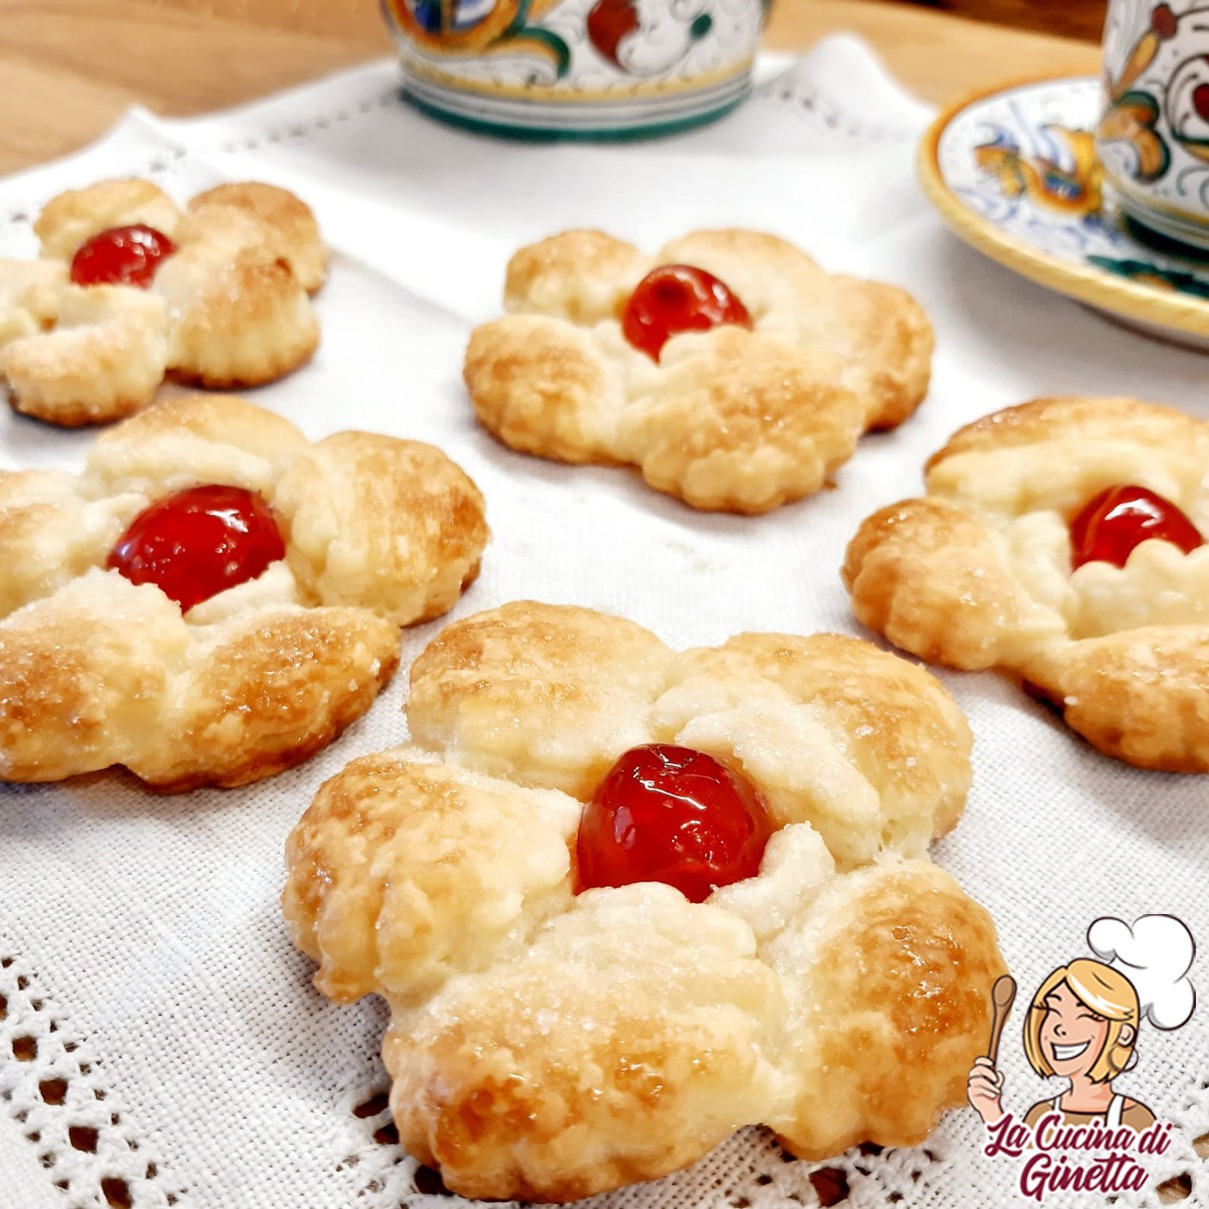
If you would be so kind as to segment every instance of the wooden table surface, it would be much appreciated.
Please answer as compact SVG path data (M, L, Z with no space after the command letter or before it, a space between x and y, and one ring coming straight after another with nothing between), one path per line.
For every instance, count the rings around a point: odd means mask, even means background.
M98 137L129 105L138 103L168 117L195 114L257 98L324 73L392 53L376 0L0 0L0 92L6 120L0 123L0 175L71 152ZM1050 37L944 15L912 5L868 0L776 0L765 45L774 50L805 50L825 34L843 29L860 33L876 47L897 77L920 95L942 103L1008 78L1097 71L1099 49L1090 42Z

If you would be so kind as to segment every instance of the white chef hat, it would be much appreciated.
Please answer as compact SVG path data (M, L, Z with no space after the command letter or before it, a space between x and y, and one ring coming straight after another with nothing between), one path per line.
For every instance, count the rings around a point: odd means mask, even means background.
M1170 1030L1181 1027L1191 1017L1195 1004L1195 991L1187 976L1195 951L1195 943L1187 926L1175 916L1161 914L1139 916L1131 926L1116 917L1102 917L1093 922L1087 933L1088 944L1098 957L1129 979L1138 994L1141 1017L1160 1029Z

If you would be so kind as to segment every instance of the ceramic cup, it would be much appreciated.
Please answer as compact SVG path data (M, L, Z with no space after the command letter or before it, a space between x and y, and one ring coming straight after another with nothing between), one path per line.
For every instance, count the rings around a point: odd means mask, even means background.
M409 95L417 106L438 116L474 128L525 135L593 138L649 135L688 127L719 117L740 102L749 92L753 61L771 0L383 0L383 8L399 47Z
M1095 136L1106 182L1112 187L1121 210L1127 217L1164 236L1209 250L1209 0L1109 0L1103 51L1104 110Z

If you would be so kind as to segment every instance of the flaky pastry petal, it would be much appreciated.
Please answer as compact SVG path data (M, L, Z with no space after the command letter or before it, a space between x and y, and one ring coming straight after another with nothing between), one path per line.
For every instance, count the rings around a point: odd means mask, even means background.
M195 196L188 203L187 212L193 216L207 209L227 207L253 216L266 232L266 239L275 254L285 259L299 282L308 293L315 293L325 281L328 264L328 253L313 213L301 200L287 190L259 182L225 183Z
M144 744L154 741L171 698L173 680L184 670L189 639L179 608L155 587L132 585L115 573L93 570L50 596L36 600L0 621L0 776L9 781L52 781L133 761Z
M935 335L922 307L900 287L834 274L813 288L813 306L803 305L799 313L803 339L843 358L846 368L842 382L865 403L867 427L874 430L893 429L910 417L927 396Z
M463 374L476 414L485 427L512 449L570 463L616 463L619 457L613 452L616 426L626 401L622 380L601 357L591 339L580 330L542 316L514 315L477 327L472 334L466 354Z
M320 962L315 985L328 997L343 1003L382 988L397 1003L413 1002L433 993L453 974L482 970L506 952L515 952L542 919L569 904L570 843L578 823L581 804L556 791L533 790L441 764L413 749L362 757L324 784L286 843L289 877L281 901L294 944Z
M141 291L111 286L96 286L87 288L65 287L58 301L53 329L12 340L0 349L0 376L7 380L9 401L16 411L66 428L119 420L149 403L163 378L168 350L167 316L162 301Z
M159 497L198 483L221 482L268 495L294 459L309 445L305 437L291 421L234 395L197 394L161 401L99 435L87 457L84 484L86 493L95 497L131 490Z
M54 260L23 261L0 258L0 349L17 338L35 335L50 330L56 323L63 294L68 283L66 266Z
M742 300L753 317L759 317L768 310L787 304L791 295L796 301L802 293L827 275L812 257L786 240L772 234L738 228L722 228L695 231L665 244L653 259L656 264L681 263L702 268L723 280Z
M1107 486L1137 484L1158 492L1204 523L1209 519L1209 508L1204 501L1205 466L1209 463L1209 425L1172 409L1123 398L1054 398L1039 400L997 413L962 429L927 463L926 480L930 495L943 495L999 524L1045 510L1068 522L1091 497Z
M1011 659L1022 646L1061 635L1061 618L1030 597L1005 564L992 534L976 517L940 497L926 497L888 506L866 519L846 550L841 577L851 593L854 611L861 623L889 638L897 646L927 660L968 670L986 669Z
M497 775L506 773L523 785L560 789L576 797L587 797L621 750L655 739L650 728L651 707L673 653L653 634L630 621L586 609L529 602L513 602L451 624L438 635L412 665L406 711L412 739L428 749L454 752L467 767Z
M115 227L139 224L149 226L172 238L182 213L169 196L152 182L140 179L114 179L95 183L84 188L61 193L47 203L34 223L34 232L40 238L43 256L70 261L82 244L102 231Z
M986 1044L990 1026L991 987L1005 969L991 918L947 873L927 861L885 862L834 880L810 906L810 910L769 945L769 960L787 988L791 1063L799 1084L790 1112L767 1121L793 1153L808 1159L829 1157L865 1140L888 1146L918 1145L932 1132L942 1111L964 1103L969 1069Z
M736 764L760 787L779 824L808 822L819 831L841 870L867 863L884 850L922 856L932 841L952 828L963 810L970 783L971 736L967 722L938 682L928 672L856 639L838 635L799 636L749 633L735 636L719 647L685 651L675 659L655 708L655 729L662 735Z
M277 379L308 361L319 344L319 324L306 292L266 230L249 213L234 207L214 205L187 216L178 228L178 250L161 263L150 289L167 303L170 320L169 368L182 380L216 389L258 385Z
M242 617L196 634L186 675L176 684L172 727L150 737L145 749L124 763L134 774L160 790L178 792L205 784L234 788L295 766L332 742L351 723L364 714L398 666L398 631L392 623L363 609L283 608Z
M1107 440L1150 448L1161 451L1172 449L1189 450L1209 461L1209 431L1203 423L1175 408L1122 396L1050 396L1003 409L962 427L927 461L927 471L956 455L978 451L996 451L1022 446L1035 446L1055 439L1085 442Z
M666 370L658 387L623 411L617 430L616 446L626 459L639 465L646 481L657 490L672 494L696 508L758 514L813 493L851 456L862 427L862 411L856 396L839 384L837 367L831 358L730 326L701 335L683 336L670 343L664 358Z
M187 626L178 606L152 585L133 585L116 573L95 569L48 597L39 599L0 622L0 765L5 780L46 782L122 764L155 788L175 793L201 784L240 785L293 766L326 745L369 706L398 663L397 629L363 610L275 609L203 628Z
M510 258L506 273L504 303L509 314L529 313L565 319L574 323L592 325L604 319L615 318L633 285L653 263L633 245L596 230L570 230L555 235L521 249Z
M667 886L647 884L581 895L565 913L545 922L517 962L451 980L423 1009L395 1014L382 1051L393 1080L391 1104L402 1143L416 1159L439 1167L446 1185L461 1195L567 1201L666 1174L700 1158L742 1123L759 1119L784 1097L783 1081L768 1057L785 1008L775 976L756 957L754 939L746 925L726 912L688 902Z
M142 494L132 493L91 501L81 496L76 476L57 471L36 470L0 474L0 546L7 560L0 581L0 619L35 600L47 596L103 562L131 520L148 502Z
M482 495L469 477L440 450L427 444L363 432L341 432L312 445L294 458L272 494L272 502L289 534L288 559L302 590L317 602L367 607L402 626L428 620L446 612L478 574L480 556L489 536Z

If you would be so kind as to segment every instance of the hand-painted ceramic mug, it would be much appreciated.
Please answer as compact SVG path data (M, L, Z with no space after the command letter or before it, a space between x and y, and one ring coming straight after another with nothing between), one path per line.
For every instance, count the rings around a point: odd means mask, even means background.
M401 53L409 97L418 107L461 125L513 134L591 138L646 135L684 128L722 116L749 93L752 65L771 0L381 0Z
M1209 250L1209 0L1111 0L1106 21L1103 58L1104 110L1096 132L1096 142L1106 181L1113 187L1120 209L1127 217L1164 236Z

